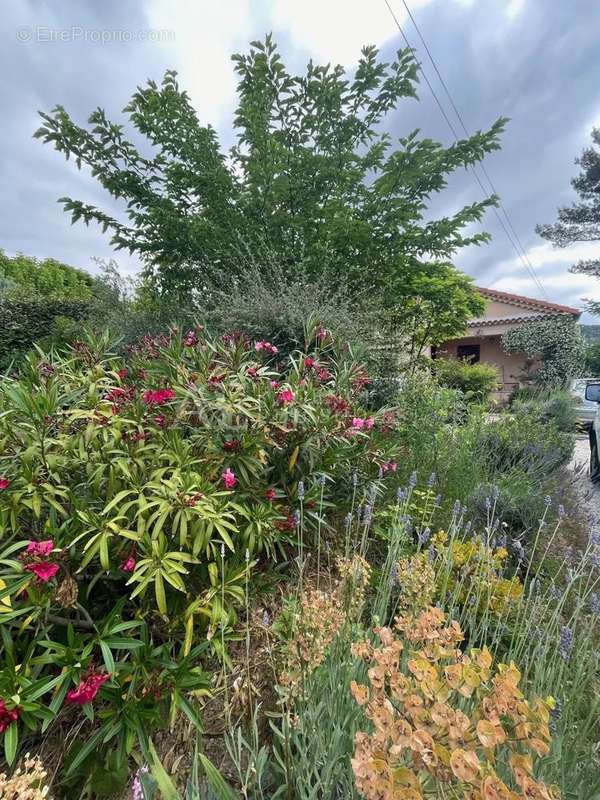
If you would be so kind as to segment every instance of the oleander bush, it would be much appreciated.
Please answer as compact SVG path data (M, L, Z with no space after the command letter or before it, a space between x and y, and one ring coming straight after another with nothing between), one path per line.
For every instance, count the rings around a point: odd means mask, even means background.
M440 384L449 388L459 389L468 401L473 402L488 403L493 392L499 390L499 381L498 370L492 364L480 363L471 364L468 360L436 358L431 362L433 372Z
M0 386L0 478L2 670L0 674L1 721L6 759L12 764L21 746L50 735L57 720L84 721L80 739L67 758L67 778L108 750L116 752L119 769L134 746L147 753L149 732L181 712L198 723L196 699L210 691L211 676L204 667L211 655L226 661L227 642L236 632L236 610L243 601L249 573L287 555L297 544L298 520L294 511L300 499L308 538L323 527L323 507L342 517L354 491L389 466L395 413L362 414L360 400L369 378L347 349L338 347L327 330L317 326L307 334L307 350L282 359L275 344L236 333L213 339L199 329L143 338L123 359L112 355L108 337L82 339L62 354L31 355L16 378L5 378Z

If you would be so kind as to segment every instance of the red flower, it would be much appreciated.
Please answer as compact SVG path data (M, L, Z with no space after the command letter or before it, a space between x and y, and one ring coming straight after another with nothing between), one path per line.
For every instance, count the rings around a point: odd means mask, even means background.
M20 709L17 707L10 709L7 708L6 703L4 699L0 699L0 733L4 733L11 724L17 720L20 714Z
M164 415L160 414L159 414L154 417L155 422L158 427L163 428L167 427L168 423L167 419Z
M276 498L277 494L275 488L271 487L271 488L267 489L265 493L265 497L268 501L272 501Z
M120 569L125 572L131 573L135 570L136 564L136 560L133 554L130 554L126 560L122 562Z
M239 451L240 447L240 441L237 439L232 439L225 441L223 445L223 449L228 452L235 452Z
M272 380L270 383L272 389L277 390L279 387L279 382L275 380Z
M123 369L118 370L117 374L120 379L123 380L128 376L129 372L130 371L126 368L121 368Z
M309 370L313 368L316 364L316 360L312 357L311 356L307 356L304 360L304 367Z
M93 701L102 685L110 678L110 674L100 674L90 671L87 677L81 681L77 689L72 690L67 693L67 701L79 705L84 705Z
M0 490L4 490L7 489L10 484L10 480L4 476L0 476Z
M324 327L320 325L316 331L315 336L317 340L322 341L326 339L326 338L330 336L330 331Z
M280 391L279 391L277 396L278 402L282 405L286 405L291 403L295 400L295 396L294 392L290 389L285 389Z
M334 395L330 395L325 398L325 402L333 413L338 413L342 414L347 412L349 409L349 403L342 397Z
M150 406L157 405L161 405L175 398L176 394L174 390L170 388L164 388L166 389L153 390L149 390L144 393L143 398L144 403Z
M331 372L325 368L318 368L317 374L320 381L325 382L329 381L333 377Z
M192 347L197 345L199 341L197 334L194 330L189 330L185 336L183 341L184 345L188 347Z
M258 377L258 369L255 367L248 367L246 371L246 373L250 378L255 379Z
M222 474L222 478L226 488L228 489L232 489L236 486L237 481L236 477L233 471L228 467Z
M45 583L55 576L59 569L59 564L48 562L36 562L38 563L26 564L25 569L35 574L40 582Z
M40 542L32 541L29 542L26 552L30 555L42 557L48 556L54 548L54 543L52 539L48 539Z

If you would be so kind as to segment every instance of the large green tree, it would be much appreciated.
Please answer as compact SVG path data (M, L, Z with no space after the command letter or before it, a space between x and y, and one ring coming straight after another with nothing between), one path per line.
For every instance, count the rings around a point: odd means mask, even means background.
M9 256L0 249L0 294L29 298L34 297L69 299L87 299L91 297L97 280L84 271L50 258L38 259L22 254Z
M138 89L125 109L130 125L148 141L139 150L121 125L109 121L101 108L91 114L88 128L77 125L62 106L42 115L43 123L35 135L92 172L108 193L124 205L125 217L118 218L101 209L68 197L61 200L73 221L96 222L111 233L113 245L141 256L146 278L157 293L201 298L242 274L246 264L275 259L287 274L319 275L358 292L370 292L376 301L392 308L416 299L415 293L430 275L453 269L452 258L461 247L486 241L488 235L474 227L495 198L475 202L437 220L426 213L432 196L445 189L449 174L478 163L486 154L497 149L505 120L499 119L490 129L446 147L413 131L396 141L385 131L386 123L404 98L416 98L418 66L410 50L400 50L391 64L379 61L377 48L365 47L354 73L348 77L341 66L318 66L310 62L303 75L291 75L269 35L264 42L253 42L247 55L233 55L238 81L238 105L234 120L237 141L227 154L221 149L215 129L202 123L187 94L179 88L174 72L167 72L160 86L151 81ZM480 309L480 301L474 291L465 291L465 281L449 282L444 303L458 284L455 330Z
M549 240L557 247L564 247L577 242L599 242L597 257L580 261L571 268L572 272L585 274L600 278L600 128L594 128L591 134L592 146L584 149L582 155L574 161L581 167L581 172L570 182L581 200L571 205L559 208L558 213L558 223L538 225L535 230L543 237ZM591 313L600 314L600 301L587 300L587 308Z

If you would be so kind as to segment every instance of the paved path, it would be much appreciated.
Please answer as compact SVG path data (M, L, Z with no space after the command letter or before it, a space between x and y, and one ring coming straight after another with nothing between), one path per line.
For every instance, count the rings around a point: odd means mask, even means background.
M600 484L592 484L589 477L589 463L590 453L588 436L578 436L573 457L568 467L573 475L573 486L581 501L582 511L590 523L600 521Z

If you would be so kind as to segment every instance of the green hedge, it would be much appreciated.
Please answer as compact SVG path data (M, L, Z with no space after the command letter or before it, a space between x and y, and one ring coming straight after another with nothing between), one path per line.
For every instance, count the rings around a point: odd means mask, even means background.
M0 299L0 370L4 371L13 361L17 362L31 348L34 343L54 337L61 338L61 333L69 322L81 320L87 317L91 308L91 300L54 299L36 298L34 299Z

